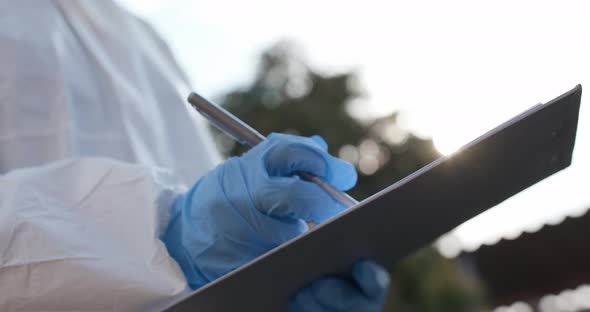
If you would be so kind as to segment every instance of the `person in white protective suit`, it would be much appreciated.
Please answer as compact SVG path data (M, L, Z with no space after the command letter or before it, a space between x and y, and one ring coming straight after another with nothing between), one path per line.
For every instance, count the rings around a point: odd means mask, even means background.
M202 119L193 112L184 101L190 90L187 79L174 60L168 48L150 26L110 1L20 0L0 2L0 311L147 311L160 309L172 300L217 278L307 230L305 220L322 221L344 209L315 185L292 177L295 170L310 171L342 190L352 187L357 179L354 167L329 155L322 139L275 134L243 156L221 161ZM351 281L328 277L319 280L293 295L290 311L377 311L382 308L389 278L382 267L369 261L359 261L353 268Z

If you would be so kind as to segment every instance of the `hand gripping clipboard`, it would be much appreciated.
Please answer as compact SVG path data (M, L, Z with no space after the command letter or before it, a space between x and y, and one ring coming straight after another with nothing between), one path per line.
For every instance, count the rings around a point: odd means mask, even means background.
M441 158L361 202L356 206L284 245L278 247L219 279L199 289L166 310L172 312L219 312L252 311L263 312L286 311L288 301L295 292L317 278L330 274L346 275L355 260L367 258L386 264L400 260L466 221L558 171L570 165L574 145L582 87L578 86L546 104L535 106L469 143L453 155Z

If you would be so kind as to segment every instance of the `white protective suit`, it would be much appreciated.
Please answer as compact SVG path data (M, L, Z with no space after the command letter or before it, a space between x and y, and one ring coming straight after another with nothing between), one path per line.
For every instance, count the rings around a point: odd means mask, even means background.
M186 290L186 282L182 273L158 237L166 224L168 213L175 196L220 161L204 123L186 104L185 99L189 91L187 80L175 62L167 46L149 26L110 1L57 1L18 0L0 2L0 311L144 311L154 309Z

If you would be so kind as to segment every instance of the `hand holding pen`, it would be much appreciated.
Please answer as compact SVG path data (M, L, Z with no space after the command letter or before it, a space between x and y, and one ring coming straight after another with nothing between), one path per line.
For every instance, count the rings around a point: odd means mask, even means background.
M196 93L191 93L188 98L189 103L200 113L205 117L216 127L240 143L254 146L265 140L264 136L254 129L221 107L209 101ZM357 201L344 192L338 190L319 178L306 172L299 172L298 175L303 179L317 184L333 198L346 207L350 207L356 205Z

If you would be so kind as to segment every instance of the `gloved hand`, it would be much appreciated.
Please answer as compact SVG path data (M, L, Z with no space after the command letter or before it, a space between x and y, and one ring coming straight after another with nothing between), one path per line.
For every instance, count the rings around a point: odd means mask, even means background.
M325 278L314 281L310 286L300 291L289 304L289 312L378 312L382 310L390 280L387 271L379 265L369 261L360 261L353 266L352 275L354 282L337 278Z
M299 235L309 229L305 221L322 222L346 208L315 184L300 179L294 174L299 171L309 172L340 190L350 189L356 183L357 175L353 165L328 154L326 143L319 137L306 138L281 134L271 134L267 139L241 156L229 159L198 180L188 192L177 199L174 205L171 220L162 238L171 256L179 263L191 288L195 289L214 280L271 249Z

